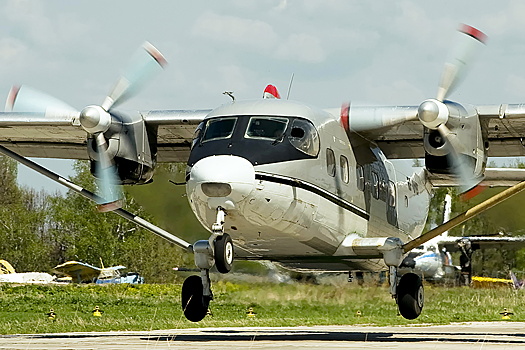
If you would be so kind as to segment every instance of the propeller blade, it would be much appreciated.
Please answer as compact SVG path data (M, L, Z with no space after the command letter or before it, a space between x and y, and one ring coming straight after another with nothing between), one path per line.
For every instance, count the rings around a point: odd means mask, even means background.
M444 123L436 127L442 137L446 140L449 148L449 152L448 157L458 177L461 193L467 193L475 188L481 180L481 178L475 176L471 165L466 160L466 156L462 156L459 154L464 153L464 149L463 145Z
M99 133L95 136L96 140L97 151L99 158L96 171L99 200L97 202L97 209L101 212L106 212L115 210L121 208L122 192L120 188L116 167L107 152L107 143L103 133Z
M31 112L42 113L48 116L71 116L72 118L77 117L79 113L76 109L64 102L58 99L40 91L26 86L13 86L10 91L6 102L5 109L6 112Z
M122 72L120 77L111 91L105 99L101 106L107 111L134 95L145 83L153 77L155 73L165 67L167 62L162 54L150 43L146 42L138 52L134 56L128 65L126 69Z
M444 101L458 84L464 76L467 69L475 57L478 51L486 41L487 37L484 33L470 26L464 24L460 26L459 30L462 34L450 59L445 65L438 89L437 100Z

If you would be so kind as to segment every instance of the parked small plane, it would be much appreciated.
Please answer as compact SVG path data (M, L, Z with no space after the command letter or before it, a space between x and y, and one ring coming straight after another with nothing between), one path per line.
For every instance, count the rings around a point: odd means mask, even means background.
M130 272L125 274L121 274L121 270L127 268L124 266L116 266L99 268L82 262L72 261L68 261L53 268L58 272L71 278L73 282L82 283L94 283L99 284L118 283L143 284L145 279L135 272Z
M512 237L500 235L496 236L492 235L468 236L459 237L455 236L449 236L447 231L410 251L404 258L399 267L400 273L414 272L422 276L425 280L437 282L447 280L464 285L470 285L472 277L472 256L475 250L494 248L505 250L522 249L525 245L525 237ZM444 214L444 222L450 221L452 198L448 193L445 197ZM451 253L460 252L459 266L454 264Z
M56 278L48 273L40 272L16 272L12 265L6 260L0 259L0 283L17 283L24 284L28 283L33 284L47 284L56 282Z
M268 86L261 100L233 101L213 110L168 110L122 111L116 109L117 105L135 93L154 71L165 65L165 58L150 43L144 46L101 105L88 105L79 112L65 103L28 87L14 88L9 95L5 113L0 114L0 150L6 155L96 202L100 211L112 211L192 252L201 274L188 277L182 287L182 304L185 316L193 322L203 319L213 298L209 272L214 265L222 273L228 273L234 260L272 260L293 270L366 271L389 270L390 293L395 297L401 315L410 319L418 317L423 307L424 296L421 278L415 273L398 274L398 268L407 252L525 188L523 171L485 169L487 156L524 156L525 152L522 141L525 134L525 104L475 106L453 102L448 99L486 35L471 26L461 26L459 49L445 66L437 95L414 106L358 107L343 104L342 108L322 110L297 102L281 99L275 87ZM200 223L212 233L209 238L191 244L122 209L120 186L150 183L157 162L187 162L186 189L190 206ZM432 187L456 185L469 194L478 189L480 184L514 186L423 235ZM99 193L93 194L25 157L48 157L90 160L92 171L98 181ZM425 158L425 168L414 172L396 165L389 159L409 159Z

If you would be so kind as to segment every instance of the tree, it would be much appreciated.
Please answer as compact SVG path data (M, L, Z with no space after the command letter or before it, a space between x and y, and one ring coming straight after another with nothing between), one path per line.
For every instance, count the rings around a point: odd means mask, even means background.
M33 189L19 188L17 181L17 162L6 157L0 157L0 250L2 254L1 258L9 261L19 271L35 271L48 270L52 262L49 258L47 247L47 209L48 195L43 192L37 192Z

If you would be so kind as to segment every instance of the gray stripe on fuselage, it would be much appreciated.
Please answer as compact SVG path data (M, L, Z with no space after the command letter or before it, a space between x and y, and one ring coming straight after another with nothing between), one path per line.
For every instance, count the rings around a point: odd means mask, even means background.
M318 195L347 210L369 221L370 215L365 210L347 201L332 193L317 186L299 179L278 175L260 172L256 172L255 175L256 180L260 180L283 184L303 189Z

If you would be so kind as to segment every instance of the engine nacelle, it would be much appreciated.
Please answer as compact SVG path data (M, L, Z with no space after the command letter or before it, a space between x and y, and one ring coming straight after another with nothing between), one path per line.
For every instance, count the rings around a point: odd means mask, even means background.
M116 165L121 184L143 184L151 182L156 164L157 149L156 148L156 130L146 125L140 113L136 112L128 114L117 113L112 111L112 123L108 131L104 133L108 147L107 151L110 158L114 160ZM87 141L91 172L95 177L99 159L94 138L90 137Z
M446 125L451 131L450 138L456 138L463 149L458 150L460 161L470 169L471 169L475 177L482 177L486 164L488 147L487 134L483 130L477 113L474 107L470 106L465 106L445 100L445 104L449 111L449 118ZM451 150L451 146L441 135L438 130L425 129L424 138L425 160L426 169L433 173L444 174L458 174L455 170L454 157L449 157Z

